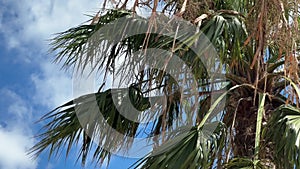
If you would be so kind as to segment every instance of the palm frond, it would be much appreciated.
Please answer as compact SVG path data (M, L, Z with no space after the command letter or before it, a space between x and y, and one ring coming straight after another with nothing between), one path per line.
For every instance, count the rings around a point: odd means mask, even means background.
M300 149L299 147L300 143L300 112L299 108L294 107L290 105L283 105L276 109L272 117L268 123L263 130L263 136L266 140L266 144L271 144L272 148L268 151L272 152L273 157L272 161L280 168L295 168L293 167L300 168L300 161L299 157Z
M226 131L223 125L220 123L212 135L207 135L205 131L196 127L188 130L184 129L179 129L173 132L170 136L170 140L153 150L153 152L144 158L140 159L133 167L142 168L189 168L193 169L202 168L209 168L212 166L218 150L224 146L224 142L223 142ZM214 126L217 124L210 124Z
M298 1L259 1L255 0L239 1L225 1L215 0L203 1L192 0L160 2L170 14L188 19L189 23L156 14L158 0L142 1L136 0L132 11L125 9L128 1L122 2L122 9L107 11L90 25L81 25L58 34L51 40L52 52L58 52L55 61L62 62L64 68L72 67L79 70L91 65L93 70L104 72L103 84L108 74L121 77L123 81L128 77L129 97L137 110L143 111L150 107L149 100L153 99L148 95L155 90L163 91L167 98L166 109L157 110L156 114L161 114L151 125L150 137L168 131L172 131L167 142L162 141L151 153L137 162L133 167L150 168L217 168L266 168L270 167L289 168L300 168L299 155L300 134L299 88L298 48L294 45L298 43ZM79 154L83 164L92 150L94 159L100 163L110 158L111 153L131 146L132 138L137 135L140 124L120 113L114 104L113 95L114 89L102 92L92 93L75 99L61 106L44 116L40 121L47 121L42 134L38 136L41 140L30 151L39 154L49 146L51 156L56 154L66 145L68 154L73 145L82 144ZM164 59L170 54L177 55L189 68L195 77L188 77L184 68L175 67L161 59L157 60L165 66L170 66L171 72L183 78L175 79L171 73L157 69L147 69L143 67L146 57L142 54L137 57L132 56L138 51L146 51L152 48L168 52L153 53ZM182 110L185 103L181 99L184 93L192 92L187 89L183 91L178 90L180 85L189 86L193 78L199 83L196 89L200 97L194 100L201 105L195 119L192 116L193 125L192 129L176 128L176 119L188 116L190 112ZM140 5L150 7L154 5L150 19L151 23L144 18L135 14L135 8ZM207 135L206 126L214 125L218 127L211 135ZM222 70L213 74L209 68L216 68ZM136 113L132 118L148 118ZM177 26L182 25L189 26L195 24L192 29ZM218 119L208 118L213 114L218 114ZM216 52L220 55L215 58L210 56ZM115 64L123 59L120 68ZM216 50L206 44L210 41ZM127 110L127 104L118 106ZM103 132L117 130L121 135L111 132ZM203 55L207 60L202 61L199 55ZM151 26L156 27L156 31L150 30ZM114 92L122 92L120 88ZM290 88L289 93L283 92ZM99 144L93 147L95 141ZM225 110L218 108L225 106ZM225 73L227 79L223 78Z
M60 106L51 112L45 115L40 121L49 121L43 128L44 132L37 136L40 140L29 152L38 155L47 148L50 147L50 152L49 157L53 155L57 155L65 145L67 147L66 156L67 156L73 146L81 143L82 145L79 155L82 159L82 164L85 164L87 156L91 150L94 150L94 159L102 163L105 158L109 159L111 154L109 150L117 152L120 149L124 148L124 146L130 146L132 140L125 140L129 137L134 137L137 133L139 123L129 120L120 114L114 104L112 92L120 93L122 89L113 89L104 92L94 93L81 96ZM149 101L140 94L133 86L128 89L123 89L124 90L129 90L128 94L131 101L136 108L141 111L146 110L150 105ZM111 128L123 134L121 139L119 135L112 133ZM98 145L96 149L91 149L95 140Z

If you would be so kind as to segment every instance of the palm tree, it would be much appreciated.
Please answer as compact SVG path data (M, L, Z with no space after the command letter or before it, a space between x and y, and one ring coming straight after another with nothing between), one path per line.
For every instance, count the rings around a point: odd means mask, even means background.
M151 0L147 1L135 0L132 6L126 1L104 2L104 8L93 17L90 24L81 25L58 34L52 40L52 51L56 52L56 62L63 62L64 68L73 68L75 72L80 67L84 69L95 59L95 55L85 54L98 43L100 56L93 69L104 71L105 76L97 92L81 96L62 105L40 119L47 122L42 133L38 136L41 140L29 151L38 155L50 146L50 156L66 147L67 155L75 144L81 144L80 156L84 165L89 154L100 164L110 159L111 153L125 148L129 149L134 143L134 138L142 131L149 130L149 136L158 135L162 137L160 141L156 141L151 151L135 163L132 167L151 168L295 168L300 168L300 129L298 49L298 17L299 0L246 0L236 1L204 0L176 0L165 1ZM157 109L157 119L144 125L124 117L114 105L113 94L116 89L103 90L103 86L108 79L106 75L123 76L126 68L132 69L132 65L137 66L134 53L141 50L145 51L151 48L166 50L180 57L191 70L197 83L197 110L196 114L191 117L192 125L186 130L177 126L176 119L187 117L189 112L181 109L188 104L182 101L184 91L177 89L184 79L189 80L181 68L177 73L185 77L179 82L164 70L142 68L130 83L128 95L135 108L141 112L149 110L152 91L158 90L166 95L166 108ZM214 68L220 68L220 74L211 75L205 67L203 61L198 58L193 46L198 42L203 33L213 45L218 56L217 60L212 60ZM173 18L181 18L189 22L195 29L178 31L176 27L166 29L166 34L151 33L151 30L158 29L160 25L168 26L173 21L175 26L179 23ZM116 42L116 36L132 30L141 29L142 25L147 25L148 32L125 37ZM97 130L103 130L105 122L122 135L102 133L95 134ZM109 27L110 23L124 17L129 18L123 26ZM78 117L84 115L94 119L100 119L100 115L91 111L101 112L102 119L81 123ZM142 8L152 11L150 17L139 16L136 11ZM205 136L204 126L215 126L210 134ZM91 98L95 100L98 109L89 109ZM116 63L123 56L125 60L119 69ZM165 14L166 18L157 23L156 19L161 17L158 12ZM107 25L110 30L97 33ZM87 109L75 109L79 104ZM108 6L114 6L114 9L104 9ZM224 103L224 108L220 109L220 103ZM180 37L179 41L173 35ZM96 139L98 144L92 144ZM183 137L175 139L178 135ZM215 118L210 118L214 114Z

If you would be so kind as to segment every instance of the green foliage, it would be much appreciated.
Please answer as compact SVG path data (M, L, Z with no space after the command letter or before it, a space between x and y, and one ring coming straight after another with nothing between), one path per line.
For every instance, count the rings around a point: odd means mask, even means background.
M219 123L220 124L209 124L218 126L212 135L207 135L204 130L194 127L188 131L184 128L180 128L172 133L170 137L171 139L155 149L147 156L137 162L136 166L142 166L142 168L149 168L153 169L164 168L189 168L193 169L200 168L209 168L213 166L214 158L215 158L220 147L224 146L224 142L226 133L226 129L223 124Z
M156 111L161 115L152 123L145 126L152 125L150 135L160 134L166 131L172 131L169 140L160 144L149 154L132 166L139 168L270 168L300 168L299 150L300 140L299 82L298 53L297 45L299 41L297 33L298 27L298 1L269 1L263 0L225 1L215 0L203 1L191 0L184 9L184 1L176 1L160 2L164 7L164 12L169 12L170 18L160 19L168 31L164 36L149 32L130 36L123 35L129 30L137 32L144 29L151 30L146 19L134 13L137 6L153 6L159 1L152 0L141 5L139 0L131 10L126 10L127 1L123 2L121 9L108 10L101 14L93 24L78 26L56 35L51 42L51 51L57 52L55 61L63 63L64 68L85 68L88 64L96 62L94 69L105 72L104 84L107 74L123 76L126 68L132 70L139 66L132 54L137 51L152 48L167 50L179 56L191 69L199 85L197 90L199 94L199 111L193 121L192 129L180 128L174 129L176 123L175 119L184 116L184 112L180 111L185 103L181 102L182 93L178 92L178 84L167 72L151 69L143 69L128 89L129 98L137 110L146 111L150 106L151 97L145 96L153 91L149 86L155 84L156 89L165 92L167 99L167 109ZM133 137L137 136L140 124L128 119L120 114L114 105L111 92L115 89L111 89L106 91L88 94L75 99L57 108L43 117L40 121L47 121L39 137L40 141L31 149L31 153L39 154L49 147L50 151L49 157L58 153L66 146L67 156L73 146L82 143L78 140L83 139L79 156L84 164L91 151L94 159L101 164L106 159L110 159L111 154L102 147L107 145L117 151L125 147L130 147L132 140L128 140L126 136ZM199 48L196 52L190 49L200 38L203 32L215 47L222 65L218 66L226 76L226 80L218 79L218 75L214 75L215 81L210 80L211 76L205 68L205 64L197 56L198 52L205 48ZM195 30L183 31L178 31L173 27L168 27L175 15L189 21L195 25ZM108 133L96 134L99 145L93 148L92 144L95 138L89 137L98 130L104 130L102 125L104 121L123 135L123 139L117 139L117 135ZM206 136L204 124L217 126L212 135ZM78 120L78 116L84 116L89 119L97 119L88 124ZM117 69L116 61L125 56L122 68ZM162 17L154 6L150 20L154 17ZM122 17L129 18L128 22L124 23L117 21ZM95 34L105 26L110 28L100 34ZM220 104L225 100L225 110L219 110ZM212 114L217 114L219 118L213 120L208 117ZM97 104L92 108L90 103L95 100ZM114 21L119 22L118 27L110 23ZM213 101L216 92L218 97ZM96 55L100 57L95 60Z
M93 156L95 161L103 162L105 158L110 158L110 152L107 152L102 146L107 143L100 143L96 148L91 149L93 141L90 137L102 127L105 122L114 129L124 135L124 140L127 136L132 137L136 136L139 123L127 119L118 112L113 99L112 93L121 93L128 90L129 97L134 106L139 110L142 111L149 108L150 104L148 98L144 98L138 90L134 87L130 87L129 89L111 89L101 92L93 93L81 96L58 107L51 112L42 117L40 121L49 121L43 128L43 133L37 136L41 141L33 147L30 151L38 155L48 147L50 147L50 151L49 158L53 154L57 155L63 146L67 145L67 157L73 145L78 144L80 139L84 139L82 145L78 158L82 156L82 164L85 164L87 156L91 150L95 151ZM101 140L109 139L109 144L114 145L112 150L119 149L131 143L131 140L125 140L119 141L118 136L104 132L95 134ZM81 121L77 118L81 116ZM94 101L97 105L93 105ZM94 120L88 120L90 119L96 119Z
M300 141L300 112L299 108L289 105L282 105L274 111L274 114L268 123L268 124L264 129L264 134L266 139L266 144L272 144L273 146L272 153L273 161L278 168L295 168L293 167L300 168L300 161L299 157L300 149L299 145Z

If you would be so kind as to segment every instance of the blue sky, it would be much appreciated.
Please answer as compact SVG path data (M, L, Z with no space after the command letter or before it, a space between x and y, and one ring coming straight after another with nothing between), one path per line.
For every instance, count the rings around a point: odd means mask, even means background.
M26 150L32 146L38 141L32 136L37 133L42 125L33 123L41 117L41 116L57 106L72 98L72 79L70 74L60 70L60 66L52 63L53 55L46 53L49 48L47 39L54 33L60 32L84 22L88 19L84 14L92 14L99 8L101 4L99 0L66 0L62 1L54 0L43 1L35 0L22 0L16 1L4 0L0 0L0 102L0 169L54 169L81 168L80 163L75 164L76 158L76 150L66 160L63 153L60 158L52 158L48 161L47 153L44 153L35 160L26 155ZM116 156L112 158L110 168L126 168L136 160ZM94 168L94 164L88 166L85 168Z

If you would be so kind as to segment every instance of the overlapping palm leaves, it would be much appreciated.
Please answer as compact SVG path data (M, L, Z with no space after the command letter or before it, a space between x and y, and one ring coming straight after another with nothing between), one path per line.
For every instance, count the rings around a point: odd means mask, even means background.
M94 153L94 158L97 160L103 160L111 153L103 149L103 144L113 144L111 145L105 145L111 147L111 149L115 151L121 148L124 143L130 143L125 140L122 142L117 142L124 139L118 139L119 135L114 135L111 131L111 133L106 132L101 134L97 133L97 130L108 127L102 124L107 124L125 136L134 137L137 131L138 123L128 120L120 114L114 104L112 96L113 92L118 93L122 90L128 90L126 89L114 89L103 92L93 93L82 96L64 104L43 117L41 120L49 121L44 128L46 132L38 136L43 139L31 150L39 154L50 145L50 156L54 153L58 154L63 145L68 145L66 156L70 151L73 144L78 144L81 138L83 140L80 156L82 156L82 163L84 164L92 145L92 137L95 132L99 140L110 140L104 143L100 142L96 149L93 149ZM135 87L130 87L128 94L130 99L136 108L141 111L147 109L150 105L150 104L147 98L143 98L140 92ZM78 117L83 117L80 121ZM48 139L50 135L51 139Z
M286 59L293 59L297 62L297 52L289 53L289 47L282 47L284 40L276 36L274 40L261 37L260 27L264 29L264 37L271 36L275 31L270 29L279 29L278 25L270 26L271 21L265 20L254 21L255 17L261 18L262 14L260 8L269 6L268 11L274 10L273 6L264 2L252 1L244 1L240 3L215 1L215 5L198 26L215 46L221 60L226 77L227 86L223 87L218 91L210 91L211 82L202 62L196 58L187 44L193 45L197 39L198 34L194 32L187 32L181 36L187 39L186 43L176 42L176 46L182 46L173 51L178 55L191 67L199 84L200 108L193 127L187 131L181 128L174 131L170 138L185 133L180 140L170 140L158 146L147 156L138 161L133 167L152 168L215 168L267 168L275 166L279 168L288 168L299 167L299 131L300 118L298 105L299 97L299 88L297 63L291 63ZM100 162L111 156L101 145L91 149L92 139L84 131L84 126L80 125L74 109L74 103L76 99L59 107L45 116L42 120L51 120L45 127L45 132L40 135L41 140L31 151L41 153L45 148L50 147L50 154L58 151L66 144L68 152L73 144L78 144L80 139L83 139L82 149L79 156L84 163L90 151L94 151L94 158ZM106 74L113 73L122 73L122 69L116 70L115 63L118 57L125 55L126 61L124 67L132 65L131 54L141 49L156 48L172 50L174 39L167 36L157 36L157 34L143 34L131 36L111 45L105 41L110 40L110 34L117 35L125 31L125 27L111 30L108 34L99 36L103 39L95 39L96 43L102 42L101 58L96 65L95 69L103 70ZM84 47L95 32L103 26L121 17L133 15L130 11L122 10L110 10L101 16L96 24L79 26L62 33L53 39L53 51L59 51L56 61L62 61L67 68L73 65L76 69L77 63L87 65L93 59L80 57L84 52ZM106 119L115 119L108 124L125 135L134 137L137 133L138 124L124 119L113 107L105 105L111 104L110 97L107 91L95 93L99 105L103 105L101 112ZM151 92L150 88L144 87L155 81L158 88L165 90L177 84L171 80L167 81L170 76L164 72L155 70L144 70L136 79L134 85L138 86L145 94ZM161 123L167 123L170 130L174 120L178 115L181 102L175 91L171 91L169 96L173 96L168 110L166 119L159 118L154 124L152 133L157 134L169 129ZM209 114L217 108L218 103L226 97L225 110L218 110L220 118L213 133L206 137L201 127ZM130 29L139 29L144 20L137 16L132 20ZM213 92L220 92L228 90L211 104L210 100ZM124 136L124 142L113 142L116 149L130 145ZM288 11L290 6L289 2L282 2L284 9ZM142 108L146 109L148 104L143 101ZM99 135L100 141L109 136ZM281 33L287 31L285 29L277 32ZM82 98L83 103L88 100ZM267 25L272 28L265 29ZM251 21L256 23L251 26ZM145 39L150 40L145 44Z

